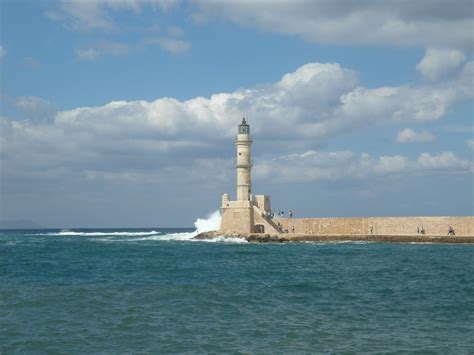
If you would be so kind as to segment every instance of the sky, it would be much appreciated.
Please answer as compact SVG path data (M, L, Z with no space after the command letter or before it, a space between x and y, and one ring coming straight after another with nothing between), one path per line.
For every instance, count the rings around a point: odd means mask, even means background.
M194 221L218 209L225 191L235 198L235 134L243 115L248 118L253 138L252 190L257 194L271 194L273 210L293 210L296 217L474 215L474 83L474 13L472 1L284 0L47 0L0 0L1 21L0 44L0 214L2 220L27 220L49 228L100 227L191 227Z

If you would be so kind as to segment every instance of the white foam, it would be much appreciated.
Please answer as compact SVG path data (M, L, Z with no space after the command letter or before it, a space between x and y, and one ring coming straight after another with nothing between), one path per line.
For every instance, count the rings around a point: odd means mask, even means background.
M242 238L232 237L218 236L218 237L210 239L206 239L198 240L195 241L210 242L215 242L234 243L248 243L248 241L246 239Z
M216 210L207 216L207 218L197 218L194 224L196 230L192 232L182 233L172 233L163 235L144 238L143 239L149 240L172 241L182 241L203 242L207 242L242 243L247 243L246 239L240 238L220 236L214 238L204 239L193 239L197 234L205 232L219 230L220 228L221 218L220 211Z
M196 230L192 232L176 233L172 233L163 235L153 238L154 240L171 241L197 241L192 239L200 233L219 229L221 220L220 211L216 210L205 218L197 218L194 224ZM151 240L148 237L147 240Z
M116 231L118 232L78 232L67 230L62 230L57 233L47 233L42 235L59 236L83 236L88 237L109 236L107 237L114 236L123 236L127 237L136 236L150 236L159 235L161 232L156 231L142 232Z
M364 241L344 240L326 240L324 241L303 241L298 243L303 243L319 245L342 244L356 244L361 245L375 243L372 241Z
M192 240L193 237L197 235L197 233L195 232L187 232L183 233L172 233L159 236L154 238L154 240L169 241L188 241Z
M96 237L107 237L109 238L92 238L96 241L113 242L131 242L156 240L157 241L182 241L205 242L247 243L247 241L242 238L229 238L222 236L210 239L203 239L197 240L193 238L200 233L217 230L220 229L221 218L220 211L216 210L207 216L207 218L197 218L194 224L196 230L192 232L187 232L163 234L157 231L141 232L120 231L108 232L85 232L73 231L65 229L59 232L42 234L40 235L57 236L73 236ZM111 238L109 237L141 237L141 238Z
M196 234L211 231L219 230L220 229L221 221L221 217L220 212L221 211L217 210L212 213L205 219L198 218L194 223L194 225L196 228Z

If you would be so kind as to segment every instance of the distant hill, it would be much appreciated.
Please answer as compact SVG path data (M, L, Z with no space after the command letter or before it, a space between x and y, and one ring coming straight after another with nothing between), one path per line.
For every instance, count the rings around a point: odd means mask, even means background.
M0 220L0 229L38 229L45 228L33 221L27 220Z

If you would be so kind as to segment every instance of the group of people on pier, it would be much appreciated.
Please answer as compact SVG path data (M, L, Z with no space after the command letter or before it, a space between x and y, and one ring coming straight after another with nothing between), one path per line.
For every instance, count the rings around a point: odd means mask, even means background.
M266 211L266 217L270 219L273 219L275 215L275 213L271 211ZM285 215L284 211L278 211L277 214L278 217L283 218ZM291 210L289 210L288 215L289 218L293 218L293 211Z
M425 230L423 226L419 227L417 227L417 234L425 235L426 234ZM453 227L451 226L449 226L447 235L449 236L453 236L455 235L455 231Z

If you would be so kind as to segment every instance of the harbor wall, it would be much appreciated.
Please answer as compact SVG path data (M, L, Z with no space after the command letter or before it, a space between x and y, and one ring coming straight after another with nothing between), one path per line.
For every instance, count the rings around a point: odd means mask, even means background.
M418 227L423 227L426 235L430 235L443 236L448 234L449 225L453 227L457 236L474 236L474 216L458 217L442 216L444 217L433 217L362 217L340 218L275 218L273 222L281 224L284 231L297 234L320 235L416 235Z

